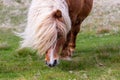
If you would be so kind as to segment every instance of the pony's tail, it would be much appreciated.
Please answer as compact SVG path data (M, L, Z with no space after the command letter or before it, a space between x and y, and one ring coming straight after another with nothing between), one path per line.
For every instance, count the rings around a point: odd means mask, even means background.
M46 53L47 50L52 47L56 47L55 46L57 42L58 34L62 35L62 37L64 37L66 39L67 34L69 30L68 27L70 28L70 26L67 26L66 20L65 20L64 16L63 16L61 11L59 10L57 10L53 12L49 15L41 22L37 28L36 27L35 33L33 38L34 38L33 46L32 47L38 50L39 53L42 54Z

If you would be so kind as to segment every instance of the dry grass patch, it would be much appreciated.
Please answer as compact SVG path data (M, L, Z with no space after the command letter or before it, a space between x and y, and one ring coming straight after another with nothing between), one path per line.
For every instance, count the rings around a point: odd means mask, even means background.
M102 34L109 33L113 30L109 27L104 27L100 26L102 27L98 27L96 31L97 34Z
M109 26L111 26L111 29L114 31L119 31L118 27L119 29L120 27L120 1L118 0L94 0L94 3L93 8L91 13L88 18L84 21L83 26L81 30L84 31L85 31L89 29L89 31L98 31L96 30L100 27L98 26L103 26L106 28L102 28L102 31L105 30L105 32L108 31Z

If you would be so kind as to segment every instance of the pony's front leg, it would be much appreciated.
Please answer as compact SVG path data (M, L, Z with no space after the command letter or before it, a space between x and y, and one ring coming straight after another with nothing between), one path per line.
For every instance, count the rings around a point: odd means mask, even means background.
M71 60L71 56L72 56L75 50L76 44L76 38L78 33L80 29L80 25L75 25L77 26L73 26L70 32L68 33L66 42L65 43L62 50L61 57L62 59L67 60Z

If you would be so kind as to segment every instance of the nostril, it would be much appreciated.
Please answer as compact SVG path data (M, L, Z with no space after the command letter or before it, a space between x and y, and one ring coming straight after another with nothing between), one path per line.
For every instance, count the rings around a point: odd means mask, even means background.
M54 67L50 64L47 66L52 67Z
M54 60L53 66L57 65L57 60Z
M57 65L57 59L56 61L55 59L53 64L47 64L49 67L53 67Z

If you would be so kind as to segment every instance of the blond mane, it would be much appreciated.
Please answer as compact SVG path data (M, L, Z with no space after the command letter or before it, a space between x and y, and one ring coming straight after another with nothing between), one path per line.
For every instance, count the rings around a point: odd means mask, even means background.
M21 42L21 48L28 47L30 47L34 49L37 49L40 54L44 54L49 48L56 44L57 40L57 36L58 32L57 33L57 28L59 28L65 36L65 38L67 34L71 28L71 23L68 10L68 6L65 0L32 0L32 1L31 5L29 9L28 18L27 27L26 27L24 32L20 34L22 35L21 36L23 40ZM53 17L55 16L51 15L54 14L52 13L58 10L60 10L62 14L63 20L64 20L63 22Z

